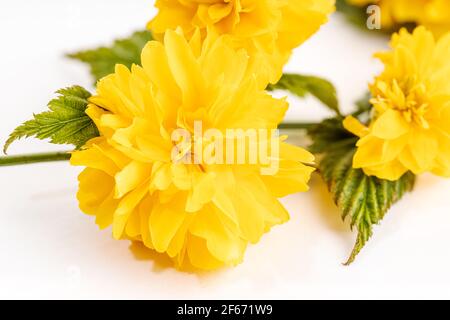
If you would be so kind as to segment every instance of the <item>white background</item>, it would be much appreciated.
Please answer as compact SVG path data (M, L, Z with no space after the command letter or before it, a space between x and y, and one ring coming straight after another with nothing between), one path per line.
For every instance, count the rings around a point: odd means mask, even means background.
M83 215L78 208L75 196L79 170L64 163L0 168L0 298L145 298L149 299L244 298L252 299L327 298L450 298L450 213L449 206L450 182L430 175L421 176L415 192L407 196L392 209L354 265L348 268L341 265L351 251L355 237L341 218L319 177L313 177L311 192L291 196L283 201L293 217L289 223L273 229L259 245L250 247L243 264L236 268L203 274L188 274L175 271L167 260L135 247L130 248L130 243L114 241L109 230L99 232L91 217ZM99 45L143 27L153 14L153 0L49 0L33 1L0 1L0 141L4 141L15 126L35 113L44 110L54 91L61 87L77 84L91 88L92 81L85 66L64 58L64 53ZM362 32L347 24L340 15L335 15L330 23L295 53L286 70L323 76L336 83L343 109L351 110L353 101L365 92L367 84L381 66L370 56L387 45L387 39L372 33ZM301 101L293 99L289 119L320 119L329 114L312 100ZM62 149L43 142L32 140L18 143L11 148L11 153L57 150Z

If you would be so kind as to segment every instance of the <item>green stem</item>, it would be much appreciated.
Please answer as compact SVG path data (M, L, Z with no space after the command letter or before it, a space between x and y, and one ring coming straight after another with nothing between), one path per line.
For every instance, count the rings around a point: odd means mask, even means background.
M315 125L317 124L315 123L300 123L288 122L286 123L281 123L278 127L278 129L300 129L305 130L309 129Z
M62 161L66 161L70 159L71 155L67 152L54 152L52 153L43 153L23 155L12 156L8 156L0 157L0 167L4 166L8 166L21 165L35 163L49 162Z

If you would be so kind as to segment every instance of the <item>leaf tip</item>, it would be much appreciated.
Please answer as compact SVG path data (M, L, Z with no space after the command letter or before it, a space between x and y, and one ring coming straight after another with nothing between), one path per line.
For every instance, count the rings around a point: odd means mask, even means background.
M353 264L356 260L356 259L364 247L366 245L367 241L364 237L364 233L363 235L360 231L358 234L358 236L356 242L351 253L349 257L345 263L342 264L347 267Z
M3 146L3 150L2 150L4 155L7 155L8 153L9 148L14 141L17 140L17 137L13 136L13 134L11 134L4 144Z
M358 252L352 252L350 256L347 260L346 262L342 263L343 266L348 267L352 265L355 261L358 254Z

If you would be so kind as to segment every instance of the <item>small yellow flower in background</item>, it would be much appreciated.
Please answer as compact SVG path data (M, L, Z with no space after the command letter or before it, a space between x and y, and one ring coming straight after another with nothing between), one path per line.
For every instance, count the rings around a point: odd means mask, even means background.
M180 26L187 35L192 35L198 27L204 35L207 29L212 29L217 33L231 35L236 47L246 49L251 58L250 62L257 71L262 83L270 82L274 84L280 79L283 67L290 57L292 50L301 44L317 31L327 20L328 15L334 11L334 0L212 0L208 1L200 0L158 0L155 5L159 10L157 16L149 23L148 27L156 36L161 35L168 29L174 29Z
M354 167L363 168L366 174L389 180L397 180L408 171L418 174L429 171L437 175L446 177L450 177L450 32L436 42L432 33L420 26L411 34L403 29L398 34L394 34L391 42L392 50L375 55L385 64L385 70L370 87L373 98L371 102L374 108L370 126L366 127L350 116L344 122L345 128L362 138L357 143L358 148L354 158Z
M450 0L346 0L351 4L359 6L364 6L372 4L376 4L380 6L381 10L381 19L383 27L389 29L399 25L410 23L414 23L425 26L437 36L442 35L450 30Z
M207 270L239 264L249 243L256 243L272 226L286 222L290 217L277 198L308 189L307 183L314 169L304 164L314 162L314 157L305 150L281 142L279 152L279 170L273 175L262 175L260 164L192 164L172 161L174 146L171 136L174 130L181 128L193 132L196 121L201 121L205 129L213 129L222 132L231 128L275 130L287 111L287 102L283 99L275 99L258 86L255 76L248 71L248 54L243 50L234 50L225 36L208 35L203 42L199 32L195 32L188 42L179 30L165 32L164 42L150 41L142 51L142 67L134 65L130 70L118 64L115 73L98 82L97 96L91 98L87 112L99 128L100 136L88 142L84 149L72 154L71 164L88 167L80 174L78 197L81 209L87 214L95 215L97 223L102 229L112 225L114 238L142 241L146 247L171 257L178 268L190 266ZM197 155L194 145L184 144L180 149L181 155Z

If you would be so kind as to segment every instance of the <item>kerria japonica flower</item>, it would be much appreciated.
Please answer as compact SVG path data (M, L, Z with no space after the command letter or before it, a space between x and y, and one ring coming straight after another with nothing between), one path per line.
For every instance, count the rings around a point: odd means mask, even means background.
M414 23L425 26L437 36L442 35L450 30L450 0L346 0L351 4L359 6L365 6L374 4L379 6L381 10L381 17L382 26L387 29L391 29L397 25L401 25L410 23Z
M258 76L262 85L268 82L274 84L280 79L283 67L290 57L292 50L300 45L318 30L328 20L328 15L335 10L335 0L212 0L208 1L198 0L156 0L156 6L159 10L157 16L147 25L157 38L161 38L167 29L174 29L180 26L184 31L186 35L191 36L198 27L204 36L208 28L217 33L231 35L235 48L245 48L251 58L250 65L258 70Z
M408 171L418 174L429 172L445 177L450 177L450 32L436 41L431 32L419 26L412 34L403 29L398 34L394 34L391 43L392 51L375 54L384 63L385 69L370 87L372 95L373 114L368 128L353 117L348 117L344 122L345 128L361 137L358 143L353 165L357 168L363 168L366 174L389 180L397 180Z
M129 71L125 66L118 65L115 72L98 83L96 96L92 97L87 112L99 129L100 137L90 140L83 149L72 154L71 165L87 167L79 176L78 201L83 212L95 216L100 229L112 226L114 238L143 242L146 247L169 256L178 268L195 268L209 270L241 263L248 243L255 243L274 226L286 222L290 217L277 198L308 189L307 183L314 169L309 165L315 160L309 152L284 142L284 138L271 134L282 120L288 107L286 99L276 99L258 86L256 77L248 68L249 58L245 49L234 50L227 36L209 35L203 40L199 30L187 40L181 30L165 32L164 42L152 41L143 48L141 66L134 65ZM250 132L243 140L248 141L255 131L260 137L256 142L231 146L218 158L217 141L229 140L229 131ZM250 160L257 150L267 148L278 151L267 153L269 162L264 161L258 156L255 161ZM236 161L240 150L246 152L242 162ZM209 136L197 134L197 128L204 132L213 132ZM277 164L274 170L269 170L273 161Z

